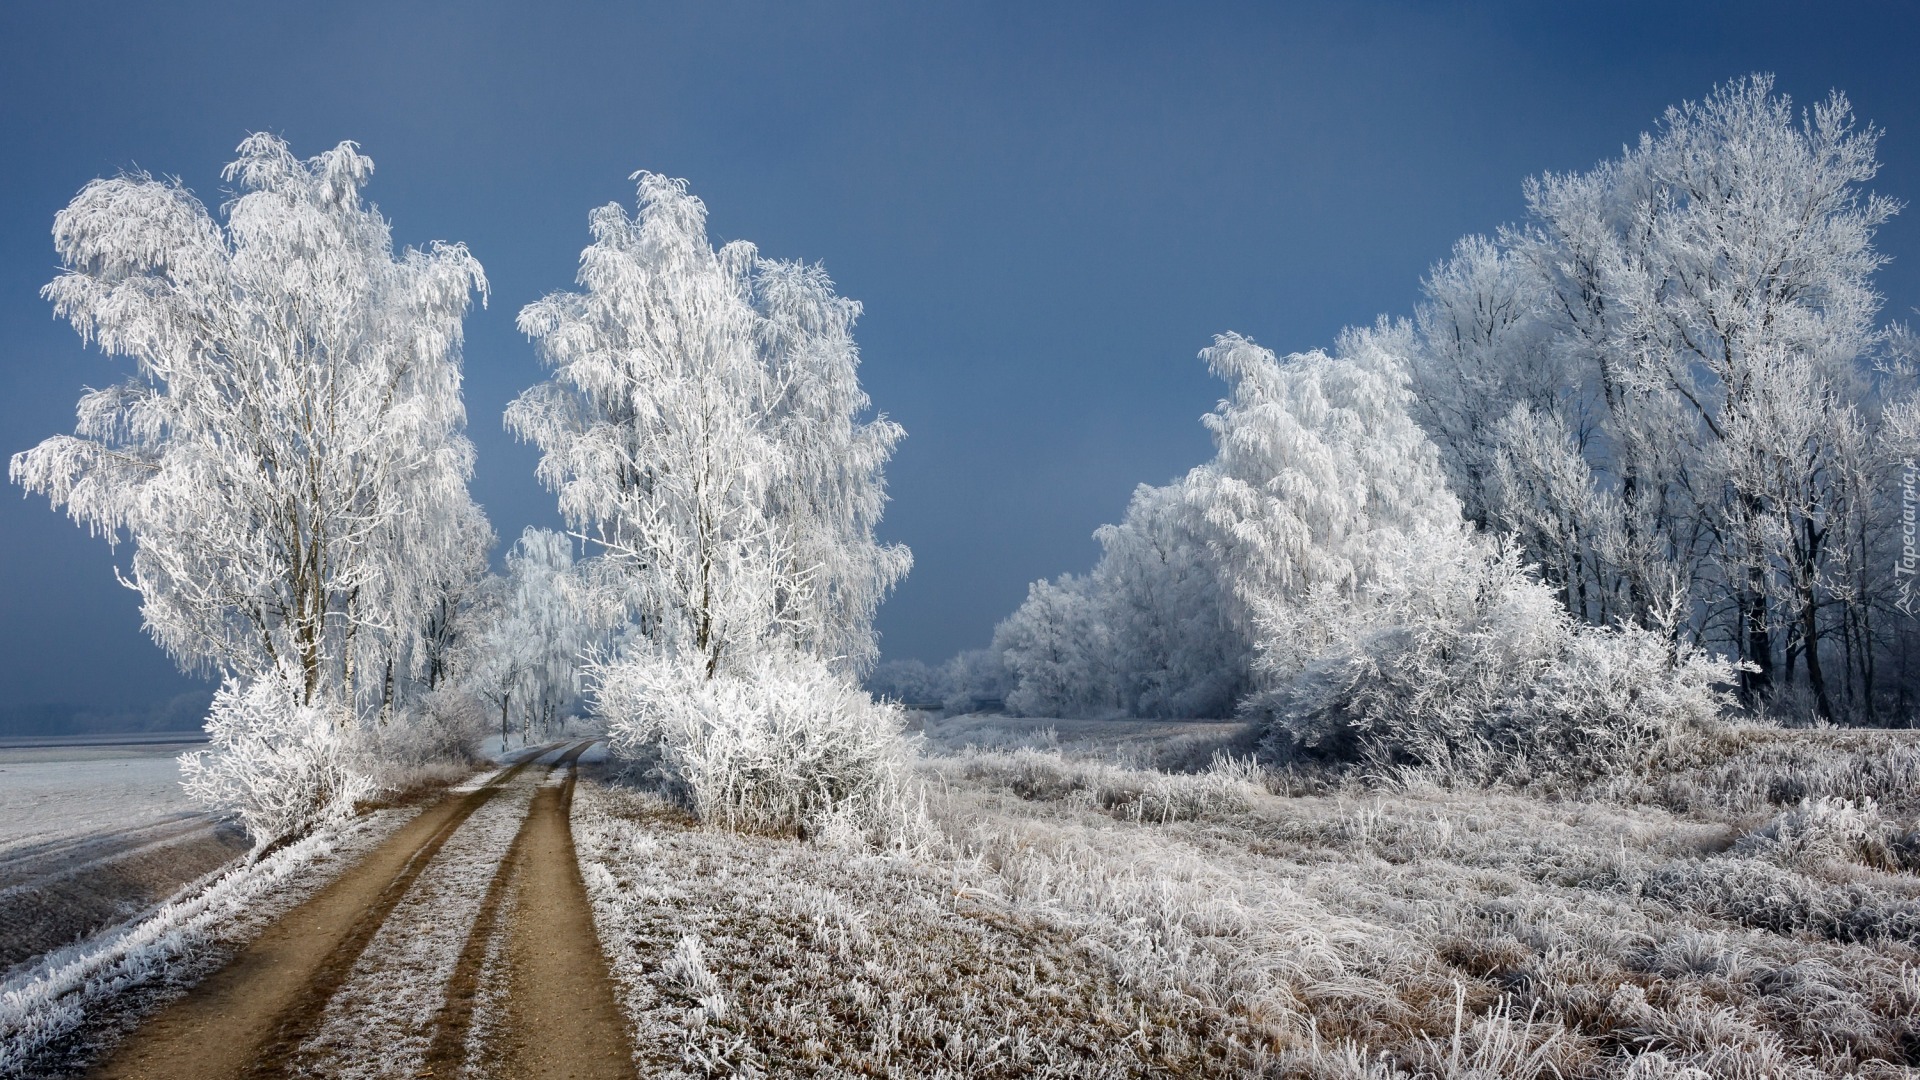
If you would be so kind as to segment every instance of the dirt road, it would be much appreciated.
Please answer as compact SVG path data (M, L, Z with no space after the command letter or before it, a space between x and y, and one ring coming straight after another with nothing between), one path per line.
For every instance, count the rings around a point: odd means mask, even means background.
M573 854L566 816L578 757L592 744L588 741L550 750L503 771L471 792L454 794L422 813L335 882L277 922L215 975L147 1021L89 1074L101 1078L252 1080L295 1076L572 1077L633 1076L630 1052Z

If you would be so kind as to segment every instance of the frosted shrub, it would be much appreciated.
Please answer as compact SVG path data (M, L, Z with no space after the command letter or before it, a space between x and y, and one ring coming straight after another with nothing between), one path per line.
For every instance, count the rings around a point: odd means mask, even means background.
M1161 774L1148 781L1131 810L1138 820L1163 823L1243 813L1251 808L1255 796L1264 793L1264 774L1251 759L1237 759L1216 752L1209 770L1195 774Z
M371 794L373 784L353 764L354 750L345 714L334 706L302 704L303 686L298 669L284 663L270 673L246 682L229 678L215 696L206 726L213 748L181 755L182 785L189 796L213 809L235 813L259 849L351 815L355 802Z
M701 821L739 830L797 831L844 840L852 833L885 834L902 813L906 756L899 708L876 703L849 679L816 659L790 654L763 655L708 678L699 660L640 656L619 660L596 672L594 691L615 755L635 760L655 759Z
M1640 763L1654 747L1684 732L1698 730L1723 713L1734 670L1722 661L1638 627L1596 628L1579 625L1507 546L1487 547L1475 542L1434 563L1431 580L1403 587L1371 607L1377 627L1359 631L1261 703L1271 715L1267 750L1434 772L1475 782L1544 776L1587 777L1618 772Z
M491 714L483 702L470 694L444 689L429 692L412 708L386 719L364 725L355 732L354 746L360 766L374 787L382 791L399 791L439 775L449 780L467 771L481 760L477 749L491 729Z

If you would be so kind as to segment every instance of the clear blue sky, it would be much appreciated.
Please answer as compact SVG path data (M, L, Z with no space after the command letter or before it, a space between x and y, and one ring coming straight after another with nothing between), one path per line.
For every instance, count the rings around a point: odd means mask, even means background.
M716 239L749 238L773 256L823 261L845 294L865 302L863 378L875 401L910 432L894 462L885 535L913 547L918 565L880 615L885 655L933 660L984 641L1033 579L1091 565L1094 527L1117 518L1136 482L1165 482L1209 454L1199 419L1221 392L1194 357L1216 331L1240 330L1283 352L1328 344L1341 326L1412 309L1420 275L1460 236L1517 218L1526 174L1589 167L1647 128L1663 107L1758 69L1803 103L1839 87L1886 132L1878 190L1909 201L1920 195L1920 11L1910 4L763 4L113 5L77 2L7 4L0 26L0 448L10 453L70 427L79 389L121 377L125 366L84 350L36 293L55 272L50 220L87 180L131 167L180 177L210 204L220 201L219 169L247 131L274 130L306 156L350 137L377 162L370 192L404 243L464 240L487 267L495 298L468 322L468 411L480 456L475 489L504 541L556 516L532 477L533 453L501 432L500 410L540 373L512 318L523 303L571 282L590 207L633 196L626 176L639 167L685 177L709 206ZM137 709L190 687L140 631L135 596L115 584L108 548L17 489L0 503L0 707L49 702ZM1883 232L1887 310L1906 318L1920 301L1920 212L1910 211Z

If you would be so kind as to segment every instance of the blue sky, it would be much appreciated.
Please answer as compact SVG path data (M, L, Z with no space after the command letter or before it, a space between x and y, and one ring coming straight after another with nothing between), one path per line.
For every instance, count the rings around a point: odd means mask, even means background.
M219 169L249 130L280 132L303 156L354 138L378 166L370 191L404 243L464 240L488 268L494 301L468 321L468 412L480 455L475 490L505 542L529 524L556 524L551 498L532 481L533 453L500 430L500 410L540 373L512 318L522 304L571 282L590 207L633 197L627 175L639 167L685 177L709 206L715 239L750 239L772 256L818 260L867 311L859 332L868 391L910 433L894 461L885 536L912 546L918 565L880 615L885 655L933 660L984 642L1034 578L1090 566L1095 526L1118 517L1135 483L1168 481L1210 453L1199 419L1221 392L1194 356L1217 331L1240 330L1283 352L1327 345L1343 325L1411 311L1420 275L1460 236L1518 218L1525 175L1586 167L1617 152L1667 106L1758 69L1803 103L1839 87L1886 133L1877 190L1911 202L1920 192L1920 9L1902 4L594 4L115 5L12 3L0 17L0 449L12 453L69 427L80 388L121 377L125 365L85 350L36 293L57 270L48 233L53 216L87 180L131 167L180 177L210 204L220 201ZM17 489L0 503L0 707L61 701L99 709L145 708L191 687L140 631L136 597L115 583L108 546ZM1882 233L1888 314L1907 318L1920 302L1920 216L1910 210Z

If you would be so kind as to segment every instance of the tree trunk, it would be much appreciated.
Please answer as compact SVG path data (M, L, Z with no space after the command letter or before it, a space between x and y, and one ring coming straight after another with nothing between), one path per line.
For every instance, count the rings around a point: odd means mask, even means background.
M1757 705L1772 689L1773 660L1770 635L1767 625L1767 605L1761 568L1752 568L1749 572L1749 584L1740 601L1746 658L1755 668L1742 674L1743 696L1749 706Z
M1801 636L1804 642L1808 683L1815 693L1817 713L1821 719L1831 722L1834 715L1825 683L1819 655L1817 631L1817 599L1815 591L1809 586L1803 586L1800 591L1801 621Z

